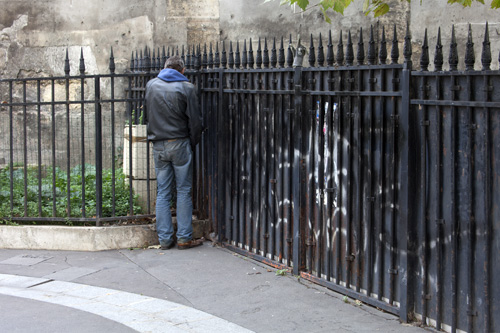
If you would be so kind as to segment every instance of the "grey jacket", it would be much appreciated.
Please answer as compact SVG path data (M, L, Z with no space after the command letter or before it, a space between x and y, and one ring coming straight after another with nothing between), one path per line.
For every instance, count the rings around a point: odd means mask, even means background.
M192 146L196 145L201 140L202 126L201 112L195 86L189 82L181 81L167 82L158 78L154 78L147 83L146 90L146 119L148 136L148 140L155 141L183 138L189 138Z

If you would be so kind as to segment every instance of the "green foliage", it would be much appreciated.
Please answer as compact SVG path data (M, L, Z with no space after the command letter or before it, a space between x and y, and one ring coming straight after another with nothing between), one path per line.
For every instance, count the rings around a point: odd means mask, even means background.
M13 208L11 212L10 201L10 171L8 167L0 171L0 217L19 217L24 216L24 202L26 196L27 206L27 216L32 217L39 217L39 196L41 204L41 217L81 217L83 207L82 194L85 190L85 212L87 217L96 216L96 167L87 163L83 169L81 165L72 168L69 173L70 208L68 212L68 173L58 167L54 168L50 167L44 169L39 180L38 167L26 167L26 189L25 185L25 169L21 166L14 167L12 171L13 187ZM129 187L122 169L116 169L114 182L115 200L115 216L127 216L130 210L129 199ZM113 181L111 169L103 169L102 174L102 217L113 217ZM133 195L134 214L140 214L142 210L138 203L138 196ZM55 202L55 216L52 213ZM83 185L83 173L86 177ZM67 225L72 223L68 220Z
M276 273L277 276L286 276L286 275L288 271L287 269L280 269L282 270L277 270Z
M328 15L327 11L331 9L333 11L343 15L345 9L351 4L353 0L322 0L317 4L311 5L309 0L281 0L280 5L297 5L304 11L305 11L313 7L319 6L323 13L325 20L329 23L331 23L331 19ZM374 17L382 16L389 12L390 8L388 4L389 0L363 0L363 11L366 15L373 13ZM449 5L450 4L458 3L465 7L470 7L474 1L484 4L484 0L448 0ZM500 8L500 0L491 0L491 8L496 9ZM275 0L265 0L264 3L273 1ZM402 1L411 2L411 0L399 0ZM424 0L420 0L421 3Z

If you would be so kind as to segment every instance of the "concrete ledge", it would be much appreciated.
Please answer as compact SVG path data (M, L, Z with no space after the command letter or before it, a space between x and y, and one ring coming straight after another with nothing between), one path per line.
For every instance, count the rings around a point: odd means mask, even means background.
M89 251L96 251L127 248L134 247L143 247L157 244L158 240L153 224L151 225L129 226L95 227L57 226L0 226L0 248L9 249L52 250Z
M158 244L158 240L154 223L146 225L139 225L96 227L58 226L6 226L0 225L0 249L56 250L83 251L97 251L128 248L140 248ZM210 231L210 222L201 220L193 220L193 238L207 237ZM174 230L176 225L174 218Z

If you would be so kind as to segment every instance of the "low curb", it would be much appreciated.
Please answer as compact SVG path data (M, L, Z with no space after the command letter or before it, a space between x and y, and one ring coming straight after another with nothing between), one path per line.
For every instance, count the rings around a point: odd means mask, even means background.
M142 248L158 244L158 240L154 224L142 225L115 226L97 227L61 226L0 226L0 249L56 250L81 251L96 251L111 250L129 248ZM210 225L208 221L193 221L193 234L194 238L206 237L209 232Z

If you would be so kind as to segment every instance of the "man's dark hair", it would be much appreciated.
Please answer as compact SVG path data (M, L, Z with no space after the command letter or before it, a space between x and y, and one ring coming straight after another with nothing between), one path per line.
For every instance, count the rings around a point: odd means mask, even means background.
M176 55L168 58L165 63L165 68L169 68L177 70L177 71L181 72L184 67L184 62L180 56Z

